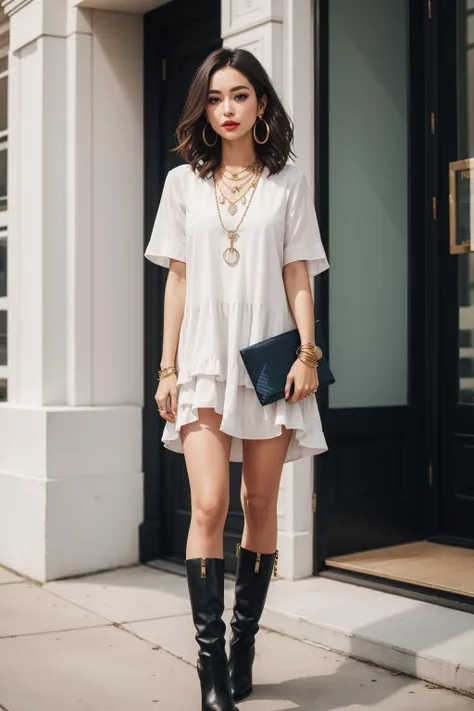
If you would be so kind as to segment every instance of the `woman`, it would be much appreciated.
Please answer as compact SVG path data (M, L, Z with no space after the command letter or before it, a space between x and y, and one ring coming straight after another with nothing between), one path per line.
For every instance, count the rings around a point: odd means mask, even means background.
M260 61L246 50L219 49L210 55L195 74L177 132L178 150L186 163L168 173L146 258L169 269L165 295L163 351L156 399L161 417L167 421L162 438L166 448L184 454L191 488L192 514L186 553L186 571L199 651L198 667L204 711L235 711L234 703L251 693L255 638L276 558L278 493L283 463L327 450L315 396L319 384L314 356L314 307L309 278L328 268L310 192L301 171L286 163L292 154L293 127ZM261 407L239 354L241 348L298 327L302 348L287 377L285 400ZM229 461L243 461L242 500L245 522L237 569L236 590L229 663L225 654L223 530L229 503Z

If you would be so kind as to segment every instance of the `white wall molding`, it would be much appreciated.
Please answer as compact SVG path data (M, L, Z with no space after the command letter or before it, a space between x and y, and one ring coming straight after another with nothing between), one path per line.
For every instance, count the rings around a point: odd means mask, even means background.
M93 361L92 327L93 323L93 276L92 241L93 237L92 200L92 163L93 117L92 94L93 72L93 35L73 33L67 40L67 110L68 114L67 129L67 254L66 258L68 315L67 322L67 345L68 353L67 376L67 402L71 405L86 405L92 403Z
M144 371L143 366L144 339L143 290L144 213L143 59L143 24L141 16L99 11L93 11L94 38L93 51L93 143L92 166L93 292L94 296L92 336L93 352L93 404L143 404Z
M281 96L283 89L283 55L281 51L283 43L283 26L280 22L269 21L263 24L259 24L252 28L244 30L227 37L225 46L231 48L243 48L253 53L263 65L271 77L277 91Z
M285 27L283 47L283 52L285 59L283 63L284 85L284 96L285 104L294 122L295 128L294 150L297 156L297 164L303 170L310 186L314 188L315 148L314 144L315 128L314 119L315 113L314 32L313 4L312 0L285 0Z
M266 23L270 22L283 23L284 6L283 0L224 0L221 4L222 18L221 24L222 28L222 37L224 40L233 35L244 30L252 29ZM226 42L223 43L228 46Z
M68 7L64 0L28 0L20 2L10 2L4 3L5 12L9 13L11 17L11 30L10 47L12 52L17 52L41 37L65 37L67 32Z
M102 10L117 12L122 12L136 14L143 14L148 12L171 1L172 0L66 0L72 7L83 8L92 8Z
M90 33L90 12L86 10L79 10L75 8L66 0L7 0L2 3L6 14L12 16L12 29L10 41L10 48L12 52L16 52L43 36L66 38L75 32L81 32Z

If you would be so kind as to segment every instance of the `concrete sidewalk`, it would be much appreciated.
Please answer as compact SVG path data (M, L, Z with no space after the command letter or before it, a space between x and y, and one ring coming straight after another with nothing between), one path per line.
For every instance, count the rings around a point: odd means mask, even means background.
M149 711L160 709L168 711L200 711L198 682L194 665L197 651L184 578L140 566L40 586L0 569L0 708L12 711ZM368 708L379 711L474 711L474 699L354 660L311 643L263 629L259 635L255 673L256 686L254 695L238 706L243 711L276 711L287 709L306 711L332 711ZM283 580L272 585L273 596L289 591ZM229 581L226 594L228 608L232 601L232 585ZM278 613L270 610L269 617Z

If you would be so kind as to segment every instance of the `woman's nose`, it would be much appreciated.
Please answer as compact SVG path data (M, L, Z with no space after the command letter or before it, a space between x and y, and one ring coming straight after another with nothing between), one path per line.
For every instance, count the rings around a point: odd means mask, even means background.
M225 100L224 103L224 114L227 116L233 115L233 109L230 101L229 100Z

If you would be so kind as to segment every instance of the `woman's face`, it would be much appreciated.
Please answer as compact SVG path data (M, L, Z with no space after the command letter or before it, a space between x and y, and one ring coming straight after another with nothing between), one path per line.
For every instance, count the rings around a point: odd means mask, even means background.
M253 86L245 76L232 67L226 67L215 72L211 79L208 93L206 111L207 119L216 133L226 140L238 140L251 131L258 117L264 110L266 106L266 97L258 100Z

